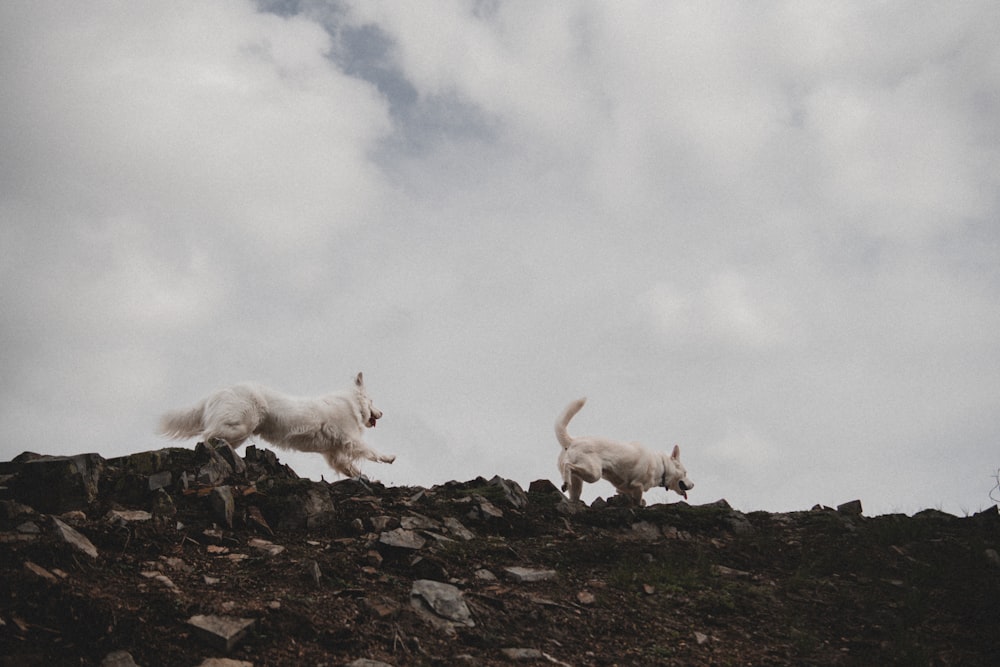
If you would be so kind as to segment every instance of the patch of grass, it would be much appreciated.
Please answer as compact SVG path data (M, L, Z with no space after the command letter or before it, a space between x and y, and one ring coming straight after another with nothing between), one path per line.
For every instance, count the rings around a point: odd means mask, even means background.
M638 585L649 585L660 591L683 592L693 589L703 588L716 578L711 574L711 563L705 550L699 548L690 553L675 552L657 557L647 553L633 553L619 559L615 566L608 572L608 583L624 589Z

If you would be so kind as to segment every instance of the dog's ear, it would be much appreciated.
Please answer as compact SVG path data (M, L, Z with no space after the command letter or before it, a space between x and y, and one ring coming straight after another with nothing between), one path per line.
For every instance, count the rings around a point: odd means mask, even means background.
M679 460L680 458L680 453L679 446L675 445L672 452L671 457L671 458L675 460Z
M359 371L355 379L355 383L357 387L364 387L363 373Z

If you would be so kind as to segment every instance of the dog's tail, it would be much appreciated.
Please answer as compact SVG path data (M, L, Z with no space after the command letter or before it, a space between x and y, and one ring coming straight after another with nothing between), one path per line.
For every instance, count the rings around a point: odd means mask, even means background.
M568 434L567 427L570 421L582 408L586 402L586 397L571 402L565 409L555 424L555 433L558 440L563 449L569 448L572 442L572 437Z
M160 420L158 432L170 438L181 439L199 436L204 430L204 401L193 408L171 411L163 415Z

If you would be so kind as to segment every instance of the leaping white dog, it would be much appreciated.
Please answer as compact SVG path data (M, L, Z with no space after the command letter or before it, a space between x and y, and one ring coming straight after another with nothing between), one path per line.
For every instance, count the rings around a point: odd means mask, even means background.
M562 449L558 459L558 466L564 482L563 491L569 490L570 501L579 501L584 482L593 483L603 478L612 483L619 492L629 498L637 505L643 505L642 494L654 486L662 486L677 493L685 498L694 485L688 477L685 467L681 464L679 447L675 446L671 454L650 451L637 442L624 442L592 436L574 438L569 435L567 429L568 424L586 402L586 398L581 398L569 404L555 423L555 432Z
M335 471L350 478L361 475L356 463L360 459L392 464L395 455L382 455L369 448L363 441L364 429L374 427L383 413L374 406L366 391L363 376L359 371L352 389L315 398L301 398L288 396L253 383L238 384L215 392L192 408L168 412L160 420L160 432L168 437L180 439L201 436L206 443L216 440L223 441L236 448L253 434L282 449L321 453Z

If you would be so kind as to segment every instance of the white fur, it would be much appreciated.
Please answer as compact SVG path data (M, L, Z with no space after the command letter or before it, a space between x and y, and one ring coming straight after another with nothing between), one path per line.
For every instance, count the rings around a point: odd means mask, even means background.
M362 373L358 373L352 389L315 398L300 398L288 396L253 383L243 383L217 391L201 401L193 408L169 412L160 419L160 432L168 437L180 439L200 436L206 441L221 440L236 448L253 434L282 449L321 453L332 468L342 475L355 478L361 474L355 462L363 458L371 461L393 463L395 456L381 455L367 447L363 440L364 428L374 426L383 413L375 408L365 389Z
M637 505L643 505L642 494L654 486L663 486L687 498L687 491L695 486L688 478L686 468L681 464L679 447L675 446L670 455L649 450L636 442L624 442L592 436L574 438L569 435L567 429L568 424L586 402L586 398L581 398L569 404L555 423L556 437L562 447L558 460L558 466L564 482L563 491L568 489L571 501L579 501L584 482L593 483L603 478L612 483L620 493L628 497Z

